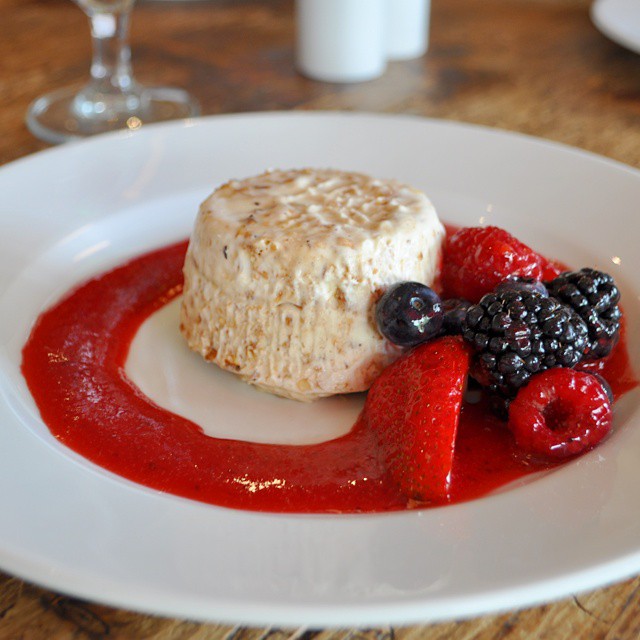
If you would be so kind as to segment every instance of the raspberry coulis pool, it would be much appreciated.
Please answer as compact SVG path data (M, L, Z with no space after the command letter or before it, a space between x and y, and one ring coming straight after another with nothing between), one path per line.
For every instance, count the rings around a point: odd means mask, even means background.
M220 506L268 512L329 513L379 512L437 505L408 502L388 476L372 435L360 419L347 435L315 445L271 445L209 437L197 425L154 404L135 387L124 372L129 347L137 331L147 317L181 293L185 241L142 256L81 286L39 317L24 348L22 370L45 424L60 442L109 471L153 489ZM535 461L519 452L509 431L482 402L462 406L448 503L469 501L535 472L545 471L557 465ZM623 333L611 356L599 363L598 371L609 381L617 398L637 384L629 362Z

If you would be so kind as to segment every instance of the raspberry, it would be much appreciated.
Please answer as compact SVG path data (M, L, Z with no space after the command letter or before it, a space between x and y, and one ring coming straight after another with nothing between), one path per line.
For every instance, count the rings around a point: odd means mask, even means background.
M568 270L558 262L550 261L543 257L541 265L542 267L542 281L548 281L554 279L564 271Z
M620 294L612 278L609 274L589 268L584 268L576 272L565 272L546 284L550 294L562 302L571 306L583 319L587 325L589 332L589 349L586 355L587 359L598 359L608 355L617 341L619 336L621 312L618 305Z
M470 227L461 229L446 240L443 252L442 284L447 297L459 297L475 302L495 288L498 284L511 276L515 276L537 280L542 278L543 258L504 230L497 227Z
M574 370L557 368L548 370L533 377L528 385L520 390L517 396L510 405L508 425L514 436L517 444L525 452L551 460L558 460L579 454L596 445L609 433L612 423L612 409L606 391L595 376Z
M463 338L473 345L477 352L472 369L473 374L484 386L506 398L514 397L518 389L527 383L530 377L535 373L556 367L574 367L582 358L587 345L587 328L583 320L569 307L536 291L518 290L507 290L484 295L479 304L469 307L463 323Z

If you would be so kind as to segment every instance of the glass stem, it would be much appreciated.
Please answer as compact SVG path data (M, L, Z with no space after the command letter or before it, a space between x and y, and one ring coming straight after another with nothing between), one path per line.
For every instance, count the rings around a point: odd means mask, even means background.
M94 12L89 15L91 27L93 50L93 57L91 67L92 84L95 90L105 93L126 93L131 89L134 83L131 68L131 54L128 39L130 11L123 10L110 13L102 12Z
M75 97L73 105L74 113L80 118L96 122L124 122L131 116L142 116L144 111L144 93L136 84L132 76L130 47L128 43L129 19L133 3L129 0L120 1L117 10L106 11L87 10L91 28L93 48L93 55L91 67L91 80Z

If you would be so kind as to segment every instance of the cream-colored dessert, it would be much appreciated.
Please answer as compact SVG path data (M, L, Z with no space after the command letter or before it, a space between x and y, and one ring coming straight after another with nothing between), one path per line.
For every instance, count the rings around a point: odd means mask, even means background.
M411 280L431 284L438 269L444 230L431 203L422 192L399 183L341 171L306 169L270 172L222 185L201 205L185 261L181 329L191 349L225 369L234 372L248 382L277 395L302 400L366 390L381 370L401 353L378 333L373 314L375 302L390 284Z

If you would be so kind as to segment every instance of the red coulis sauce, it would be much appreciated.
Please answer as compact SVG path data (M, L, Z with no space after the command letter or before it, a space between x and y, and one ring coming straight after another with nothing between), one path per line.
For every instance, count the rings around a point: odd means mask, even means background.
M23 351L22 371L45 423L59 441L102 467L142 485L195 500L227 507L259 511L333 513L378 512L436 505L408 503L388 477L371 433L360 419L347 435L321 444L288 446L252 443L206 436L199 426L154 404L135 387L125 374L125 363L130 345L140 325L150 315L182 292L182 265L187 245L185 241L140 257L81 286L40 316ZM479 497L505 484L554 465L532 461L518 451L508 430L482 402L463 406L457 440L449 502L460 502ZM613 353L599 365L599 372L609 380L617 397L637 385L628 358L624 335Z

